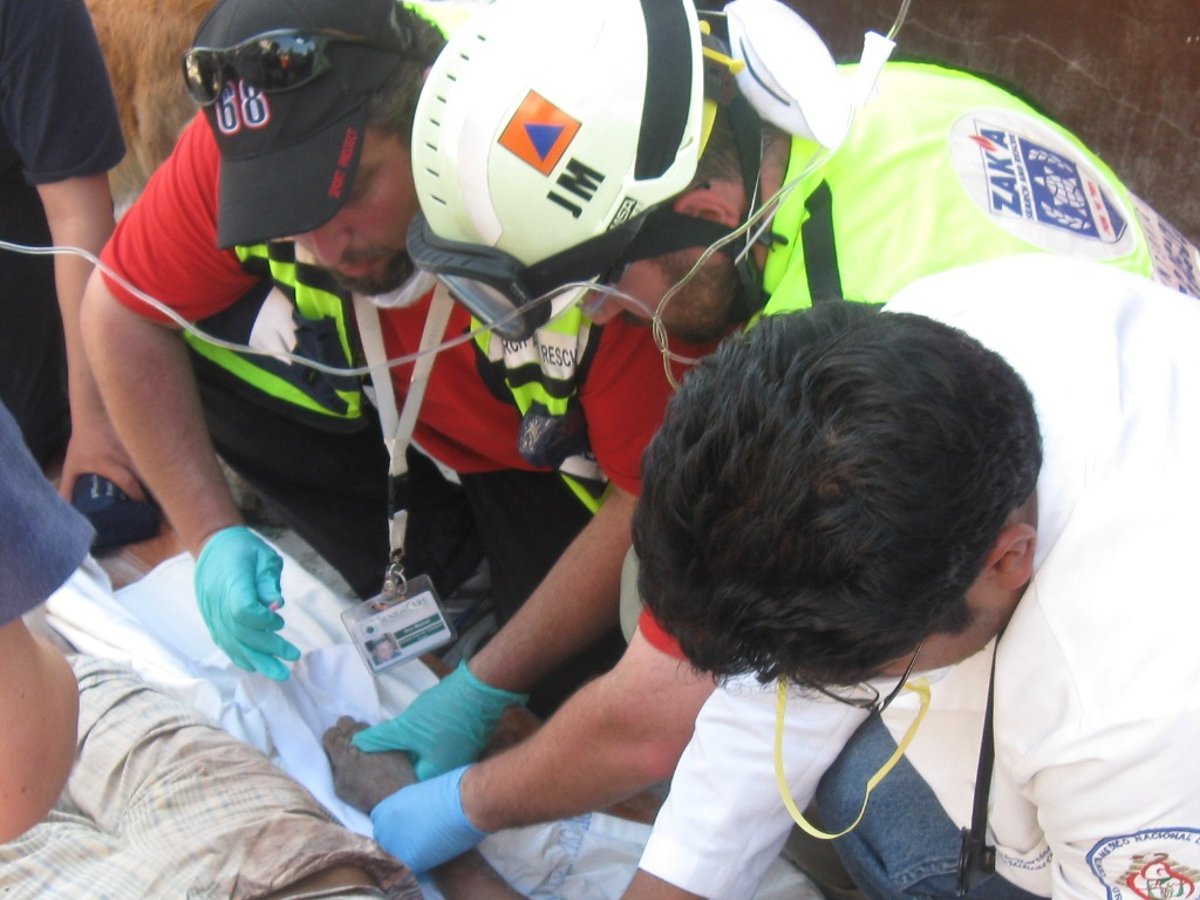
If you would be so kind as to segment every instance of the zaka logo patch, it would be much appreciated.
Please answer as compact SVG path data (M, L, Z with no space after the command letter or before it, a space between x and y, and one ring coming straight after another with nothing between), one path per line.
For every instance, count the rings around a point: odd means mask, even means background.
M581 123L535 92L530 90L501 135L498 142L517 157L543 174L548 176L559 162L579 130Z
M1017 112L989 110L971 112L957 120L951 131L952 155L957 173L972 199L995 223L1018 238L1044 250L1100 260L1115 259L1134 251L1137 239L1129 226L1130 214L1123 207L1112 184L1084 160L1079 150L1043 123Z

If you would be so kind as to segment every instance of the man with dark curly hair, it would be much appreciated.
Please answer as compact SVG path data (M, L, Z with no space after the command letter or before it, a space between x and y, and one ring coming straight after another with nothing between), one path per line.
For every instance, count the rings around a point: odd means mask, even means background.
M641 555L640 592L695 666L723 677L753 670L765 681L787 678L813 684L856 684L897 659L906 658L932 632L958 633L973 623L966 597L1006 521L1035 522L1033 491L1041 461L1038 429L1030 397L1018 375L1000 358L971 339L927 318L879 315L875 306L836 303L809 316L792 313L767 318L743 337L726 342L713 364L700 366L645 459L651 478L637 520Z
M820 304L808 312L767 317L692 370L646 455L634 536L645 602L697 668L718 674L722 686L703 709L642 862L635 896L750 897L795 821L813 838L831 840L854 887L869 896L1111 896L1158 896L1193 885L1200 862L1200 793L1190 749L1200 728L1197 657L1190 644L1200 619L1190 563L1200 430L1193 397L1200 388L1200 307L1145 280L1062 259L1022 257L959 269L917 282L880 312L855 304Z

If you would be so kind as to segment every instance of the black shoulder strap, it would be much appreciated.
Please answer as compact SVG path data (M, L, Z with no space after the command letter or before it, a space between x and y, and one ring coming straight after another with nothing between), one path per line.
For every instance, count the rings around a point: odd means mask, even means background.
M834 233L831 189L824 179L807 199L805 205L810 215L801 228L801 236L809 293L813 304L843 299Z
M971 826L961 830L962 838L957 889L957 896L964 897L981 876L989 875L994 871L995 849L986 843L988 804L994 759L993 703L996 656L1001 635L997 635L992 662L975 787Z

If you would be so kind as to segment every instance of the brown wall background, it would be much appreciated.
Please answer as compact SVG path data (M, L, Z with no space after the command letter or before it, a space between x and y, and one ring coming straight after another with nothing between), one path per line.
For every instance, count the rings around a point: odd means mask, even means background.
M1058 121L1075 132L1114 169L1126 184L1200 246L1200 0L913 0L898 38L897 55L924 57L975 70L1013 84ZM114 180L119 193L134 193L172 144L179 127L194 111L180 86L178 59L202 14L215 0L87 0L108 59L131 153ZM902 0L785 0L817 29L839 61L858 59L863 33L869 29L888 33ZM699 0L700 7L720 7L722 0Z
M1083 140L1110 165L1127 186L1200 246L1200 0L913 0L897 40L896 54L928 58L1004 79ZM900 9L900 0L787 0L821 34L837 60L857 60L866 29L886 34Z

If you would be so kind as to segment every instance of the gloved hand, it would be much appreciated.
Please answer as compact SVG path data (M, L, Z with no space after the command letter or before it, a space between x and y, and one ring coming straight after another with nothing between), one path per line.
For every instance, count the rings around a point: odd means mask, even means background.
M474 761L486 745L503 712L508 706L524 703L528 696L489 686L474 676L463 660L455 670L438 684L425 691L399 716L355 734L351 742L358 749L367 752L404 750L412 757L416 778L423 781Z
M275 633L284 626L284 619L273 611L284 604L279 584L283 560L264 542L245 527L233 526L218 531L207 541L196 562L194 580L199 607L213 640L237 666L247 671L256 671L280 682L289 678L289 670L276 657L295 662L301 655L296 647Z
M488 834L470 823L463 809L460 787L463 776L470 766L464 766L427 781L414 783L385 798L370 812L375 839L384 849L404 862L416 873L426 872L474 847Z

